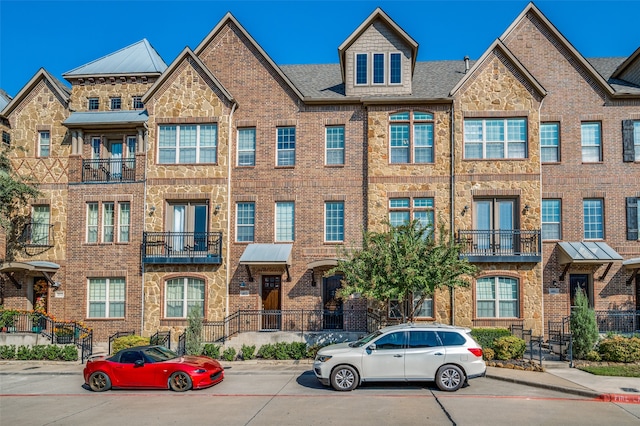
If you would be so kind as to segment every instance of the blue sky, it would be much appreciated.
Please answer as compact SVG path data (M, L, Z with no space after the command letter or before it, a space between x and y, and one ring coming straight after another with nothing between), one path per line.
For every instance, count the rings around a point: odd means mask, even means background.
M419 44L418 60L462 59L466 55L477 59L502 33L528 4L526 0L476 1L451 0L375 1L298 0L282 1L219 0L183 1L156 0L63 1L0 0L0 88L14 97L41 66L60 79L63 73L146 38L155 48L168 65L187 46L194 49L227 12L231 12L277 64L338 63L337 48L378 5ZM585 57L628 56L640 45L640 0L605 1L556 0L534 2L550 20Z

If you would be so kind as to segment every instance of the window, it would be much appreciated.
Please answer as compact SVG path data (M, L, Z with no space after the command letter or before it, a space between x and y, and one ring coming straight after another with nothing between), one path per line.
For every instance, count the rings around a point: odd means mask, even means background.
M10 135L8 132L4 131L2 131L2 142L8 145L9 145L11 140Z
M394 164L417 163L434 163L434 140L433 115L429 113L419 112L403 112L391 114L389 118L390 122L390 162Z
M391 225L398 226L406 224L412 220L418 220L423 227L432 227L434 222L434 198L391 198L389 201L389 208L390 210L389 217Z
M511 253L514 247L514 229L517 229L517 225L518 215L516 207L519 201L515 198L489 198L483 199L479 198L473 200L473 213L474 229L482 232L477 232L473 238L473 242L479 250L489 251L504 254Z
M582 122L581 127L582 160L584 163L601 162L602 161L601 140L601 122Z
M114 202L107 202L102 204L103 208L102 223L102 242L114 242L115 217Z
M476 314L478 318L519 318L519 299L518 282L515 278L501 277L485 277L477 280L476 285Z
M101 137L92 137L91 140L92 153L92 157L91 158L95 160L100 158ZM97 166L97 163L94 164Z
M541 161L545 163L560 162L559 147L559 123L542 123L540 129L541 157Z
M345 145L344 147L345 137L345 130L344 126L330 126L325 128L326 150L326 155L325 164L330 165L344 165Z
M277 129L277 166L295 166L295 155L296 133L295 127L281 127Z
M250 242L254 241L255 215L255 203L251 202L246 202L242 203L237 203L236 208L237 219L236 228L236 242Z
M623 154L623 162L640 162L640 121L626 120L622 120Z
M49 157L50 153L50 131L39 131L38 152L38 157Z
M464 159L492 159L523 158L527 158L527 142L526 119L522 118L513 118L509 119L464 119Z
M88 110L92 111L94 110L98 110L99 108L99 98L88 98Z
M34 206L32 216L33 214L31 237L29 243L32 245L45 246L49 245L50 215L50 205L41 205L39 206Z
M376 346L376 350L398 350L404 348L405 335L405 331L397 331L399 332L394 332L384 335L378 339L374 342Z
M561 200L557 199L542 199L542 240L561 240Z
M90 278L88 293L89 297L88 318L124 318L125 314L125 278Z
M166 282L165 293L165 318L187 318L188 314L191 309L195 309L199 311L202 316L204 316L204 300L205 288L204 281L199 279L185 277L172 279Z
M414 311L414 318L433 318L433 297L425 297L421 306L417 306L420 303L421 293L415 292L411 300L414 306L409 305L409 300L404 300L404 312L408 319L413 309ZM389 301L388 312L389 318L402 320L402 304L396 299L392 299Z
M438 347L442 345L439 340L435 331L421 330L410 330L409 335L408 349L421 348Z
M114 97L110 99L110 109L113 110L120 110L121 108L121 98L119 97Z
M171 232L170 247L175 251L207 251L208 212L208 202L200 200L198 201L171 203L167 204L167 215L165 224L165 228Z
M402 77L401 79L402 72L401 53L390 53L390 84L402 84Z
M161 125L159 133L159 164L182 164L213 163L217 162L217 124L201 124L199 125Z
M381 53L373 53L373 84L385 84L385 63L384 59L385 55Z
M356 65L355 70L356 76L356 85L366 85L368 82L368 55L365 53L357 53L356 56Z
M255 166L256 137L256 128L240 128L238 131L238 149L237 166Z
M119 242L129 242L130 236L130 203L126 202L121 202L123 203L119 203L119 216L118 239Z
M638 208L638 204L639 198L635 197L626 197L626 209L627 231L627 240L635 241L640 239L639 233L640 215L640 209Z
M583 199L583 206L584 232L584 239L604 239L603 220L603 199Z
M276 205L275 230L275 242L285 242L294 241L294 202L277 202Z
M135 109L143 109L144 107L144 105L142 101L142 96L133 96L132 101L132 108Z
M91 202L87 204L87 243L98 243L98 203Z
M344 202L325 202L325 242L342 242L344 239Z

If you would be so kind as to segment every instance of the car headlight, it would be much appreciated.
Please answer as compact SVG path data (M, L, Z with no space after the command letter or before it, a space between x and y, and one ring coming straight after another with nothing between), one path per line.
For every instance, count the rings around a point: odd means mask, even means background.
M197 369L196 368L195 373L202 374L200 373L204 373L208 370L204 369Z
M323 362L325 362L331 359L333 357L329 355L320 355L316 357L316 361Z

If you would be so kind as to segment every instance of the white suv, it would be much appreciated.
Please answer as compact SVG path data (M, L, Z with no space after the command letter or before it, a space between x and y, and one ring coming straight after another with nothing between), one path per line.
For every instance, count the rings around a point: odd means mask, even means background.
M349 391L355 389L361 382L378 381L435 381L438 388L444 391L456 391L471 378L485 376L486 365L482 357L482 349L469 334L471 329L437 324L403 324L380 329L354 342L330 345L319 350L314 362L314 373L323 385L330 385L337 391Z

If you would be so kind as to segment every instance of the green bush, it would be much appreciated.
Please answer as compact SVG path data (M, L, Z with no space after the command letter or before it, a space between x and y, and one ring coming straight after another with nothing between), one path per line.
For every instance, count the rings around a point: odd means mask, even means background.
M297 360L302 359L307 356L307 344L304 342L291 342L289 345L289 358Z
M599 337L598 329L595 316L595 311L589 307L587 298L583 291L576 291L575 302L576 306L572 310L570 318L570 324L573 342L573 356L578 359L584 359L589 352L593 349Z
M62 351L62 347L55 345L48 345L45 350L45 358L48 360L57 360L61 358Z
M518 337L510 335L510 336L501 337L495 340L494 344L495 358L499 360L521 359L523 356L526 349L526 342Z
M598 351L603 361L618 362L633 362L640 361L640 338L636 337L627 338L619 335L602 339L598 346Z
M114 340L111 349L111 353L114 354L123 349L137 346L148 345L149 343L149 338L135 335L126 336L120 337Z
M487 361L493 360L495 357L495 352L492 348L486 347L487 348L483 348L483 359Z
M275 345L271 344L265 344L260 347L258 351L257 355L259 358L268 359L276 359L276 349Z
M595 350L592 350L586 354L586 360L590 361L597 362L601 361L601 357L599 353Z
M202 355L204 355L214 359L219 359L220 357L220 346L214 344L208 343L203 346L202 353Z
M199 309L191 308L188 314L188 325L185 332L186 333L185 340L185 350L188 355L197 355L201 353L202 349L202 337L203 322L202 315Z
M309 358L315 359L316 356L318 351L323 347L328 346L328 343L327 345L319 344L315 344L313 345L312 345L307 348L306 357Z
M31 359L31 351L29 347L27 346L21 345L17 348L16 355L16 359L21 360L27 360Z
M235 359L236 355L236 349L232 347L229 347L225 349L222 354L222 359L224 359L226 361L232 361Z
M74 361L78 360L78 350L75 345L67 345L63 347L62 354L62 360L67 361Z
M44 345L35 345L31 347L31 354L30 359L35 360L41 360L45 359L46 351L46 346Z
M16 355L16 346L14 345L3 345L1 346L0 347L0 359L14 359Z
M242 360L250 360L254 358L255 356L255 349L256 349L255 345L251 345L251 346L243 344L241 348L240 353Z
M489 348L493 349L495 340L504 337L511 336L510 330L503 328L475 328L471 330L471 335L482 348Z

